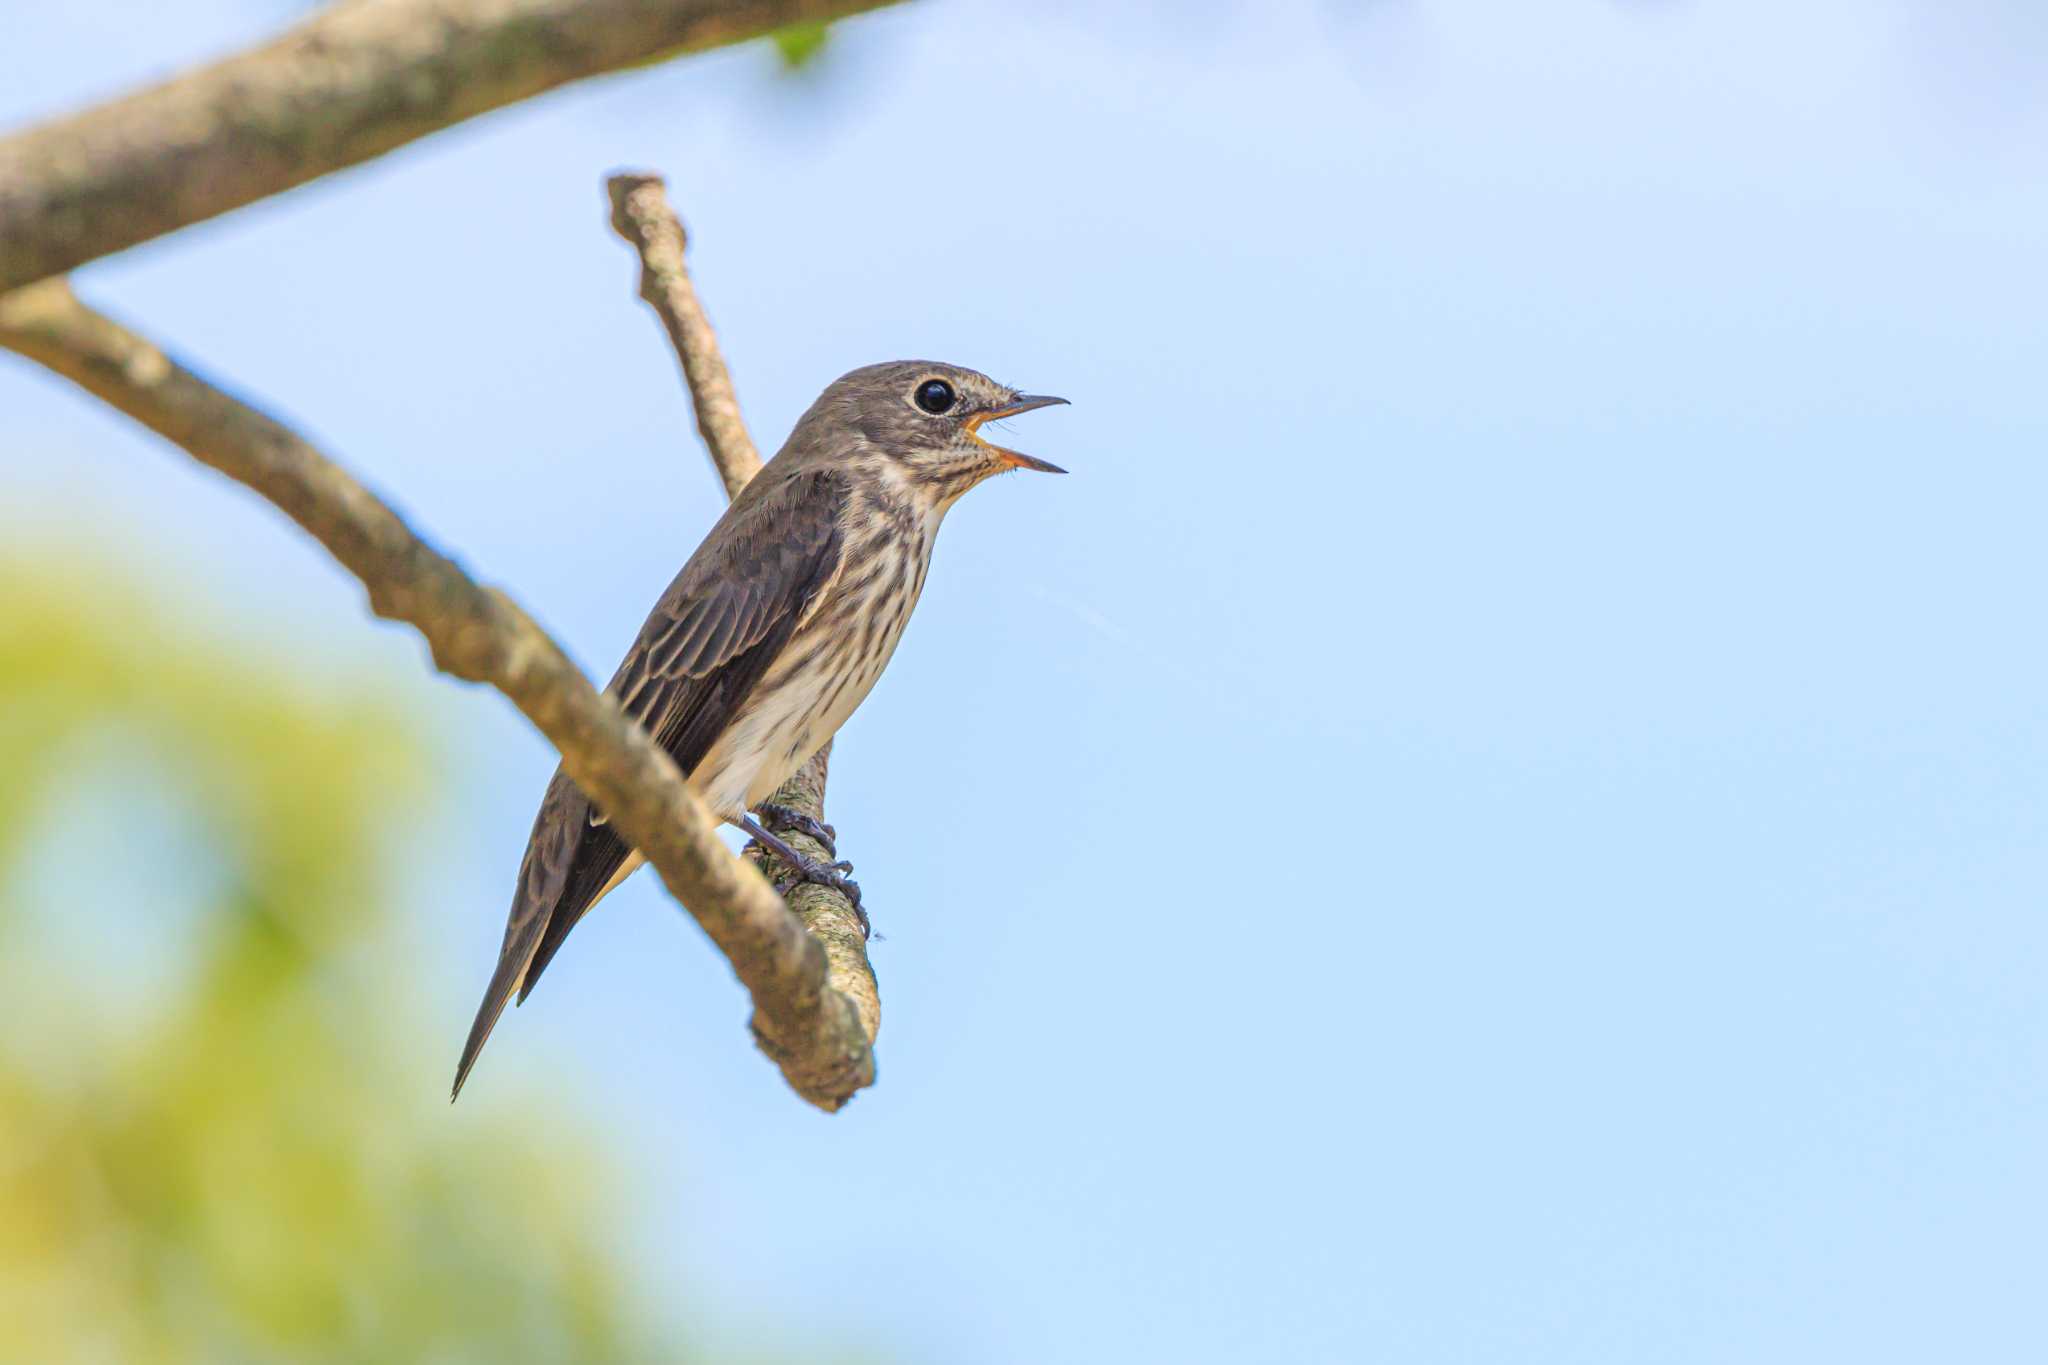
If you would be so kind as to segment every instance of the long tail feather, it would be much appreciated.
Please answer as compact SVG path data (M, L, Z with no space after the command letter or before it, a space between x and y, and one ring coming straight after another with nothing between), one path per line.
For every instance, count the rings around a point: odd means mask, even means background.
M451 1090L450 1103L457 1098L493 1028L521 984L531 957L531 947L523 954L508 952L503 955L483 998L462 1052Z

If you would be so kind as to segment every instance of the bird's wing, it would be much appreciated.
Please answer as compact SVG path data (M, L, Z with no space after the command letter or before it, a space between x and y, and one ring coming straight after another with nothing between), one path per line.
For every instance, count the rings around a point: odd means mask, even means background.
M607 689L673 756L686 774L694 770L840 569L847 490L844 480L826 470L794 476L758 503L736 507L666 591Z
M669 752L687 776L700 762L841 569L847 485L830 471L805 471L742 493L660 599L606 691ZM560 767L548 786L526 850L497 967L465 1046L455 1085L457 1092L503 1008L515 991L522 1002L579 917L606 891L631 851Z

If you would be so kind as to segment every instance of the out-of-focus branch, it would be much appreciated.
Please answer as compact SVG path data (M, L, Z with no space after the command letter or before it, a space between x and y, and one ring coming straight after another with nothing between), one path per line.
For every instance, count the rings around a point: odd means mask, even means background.
M44 365L276 504L366 585L374 612L415 626L426 639L439 669L502 691L560 751L569 774L648 860L731 962L755 1002L755 1029L793 1087L810 1102L831 1111L874 1078L870 1031L857 1005L827 984L828 948L805 928L757 873L732 857L715 833L715 822L664 750L591 684L544 631L501 591L483 586L415 534L394 510L291 429L200 379L145 339L81 304L64 280L49 280L0 297L0 344Z
M661 319L680 361L703 440L730 498L761 468L761 459L745 428L727 367L686 268L687 232L668 202L662 179L649 173L620 173L607 180L613 229L637 250L641 264L639 293ZM789 905L828 952L827 983L855 1006L870 1044L878 1033L880 1014L878 988L867 953L866 932L851 902L838 891L791 880L787 866L757 846L750 846L749 856L763 873L777 880ZM822 822L830 750L829 743L775 794L775 802ZM773 1020L757 1015L754 1028L760 1045L789 1070ZM824 863L837 856L803 835L790 832L784 836L805 855Z
M0 139L0 294L365 161L445 127L572 81L664 56L747 40L791 24L827 21L879 6L891 0L341 0L263 44L143 91Z

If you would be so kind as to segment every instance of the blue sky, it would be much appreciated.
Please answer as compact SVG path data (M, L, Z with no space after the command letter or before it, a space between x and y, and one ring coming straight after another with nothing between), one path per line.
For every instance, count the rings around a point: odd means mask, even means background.
M619 1134L642 1223L619 1234L720 1313L707 1335L785 1319L784 1340L855 1342L913 1361L2037 1360L2043 1352L2048 938L2048 641L2041 624L2048 293L2048 17L2023 0L1507 4L1383 1L1263 6L916 5L842 26L821 69L781 82L761 49L715 54L554 96L81 274L79 289L303 425L484 576L509 586L601 677L718 509L668 354L604 223L602 174L621 165L661 169L693 230L695 270L764 446L840 371L885 357L937 356L1075 403L1013 424L1014 443L1075 471L980 489L950 519L924 602L888 677L842 737L831 806L882 932L882 1084L835 1119L805 1111L749 1049L730 973L644 877L605 903L490 1045L470 1094L552 1089ZM366 622L358 591L279 519L35 372L0 365L8 526L75 526L211 604L223 627L410 691L449 736L461 809L418 858L420 931L438 981L426 1114L484 982L549 751L505 705L424 676L415 639ZM0 121L22 122L248 40L277 9L164 1L23 11L0 58Z

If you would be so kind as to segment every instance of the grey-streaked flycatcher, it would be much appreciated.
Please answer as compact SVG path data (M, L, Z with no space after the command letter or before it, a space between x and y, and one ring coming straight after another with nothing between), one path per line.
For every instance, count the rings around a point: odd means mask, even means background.
M1015 392L970 369L906 360L857 369L834 382L802 416L785 445L738 494L658 602L606 690L669 752L711 810L774 850L805 877L857 894L842 863L824 867L803 858L747 816L761 809L769 825L790 815L762 803L827 741L862 702L889 660L924 584L936 531L953 502L975 485L1010 468L1062 472L1057 466L989 443L977 434L981 424L1066 400ZM507 1000L525 998L578 919L643 862L558 767L544 795L522 863L497 966L461 1056L453 1091L460 1089Z

